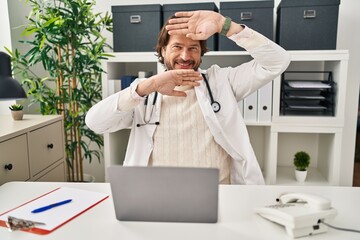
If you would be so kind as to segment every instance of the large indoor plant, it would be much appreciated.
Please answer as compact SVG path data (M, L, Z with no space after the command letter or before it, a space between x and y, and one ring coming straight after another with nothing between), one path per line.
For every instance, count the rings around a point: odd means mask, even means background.
M83 173L82 161L87 158L90 162L94 157L100 160L103 143L103 138L87 128L84 121L85 115L90 107L101 98L101 74L103 70L101 66L101 60L106 59L109 55L104 52L107 46L106 40L101 34L104 29L112 30L112 19L108 14L92 13L96 0L25 0L31 7L31 11L28 17L28 22L25 26L24 35L32 40L22 41L30 47L26 53L20 53L17 49L13 52L8 50L12 57L15 74L21 74L24 84L28 91L28 95L32 97L32 101L39 103L41 114L47 115L52 114L62 114L64 118L64 123L66 147L67 168L69 181L82 181ZM46 76L40 76L33 71L33 66L40 64L46 70ZM90 143L95 143L99 148L90 148Z

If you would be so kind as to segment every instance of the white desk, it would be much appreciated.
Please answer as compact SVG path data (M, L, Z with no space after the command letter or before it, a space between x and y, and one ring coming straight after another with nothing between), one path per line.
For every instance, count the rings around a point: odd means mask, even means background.
M135 240L142 239L153 240L167 240L204 239L208 240L217 239L221 240L260 239L290 239L283 227L268 221L262 218L253 212L253 208L273 203L280 194L287 192L300 192L315 193L328 198L332 200L332 206L338 210L338 215L331 224L342 227L360 229L360 188L343 187L277 186L234 186L221 185L219 191L219 221L215 224L167 223L147 222L121 222L116 220L111 197L66 224L48 235L43 236L24 232L9 232L5 227L0 227L0 239L25 240L45 239L58 240L70 240L74 239L95 240L103 239L110 240L114 239ZM109 183L54 183L32 182L11 182L0 186L0 213L4 212L59 186L64 186L84 189L107 193L111 193ZM348 239L360 239L360 234L329 229L327 233L300 239Z

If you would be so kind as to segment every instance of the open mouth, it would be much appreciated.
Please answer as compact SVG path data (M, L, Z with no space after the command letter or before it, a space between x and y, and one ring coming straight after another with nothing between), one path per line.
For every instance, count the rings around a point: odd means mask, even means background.
M175 64L177 65L182 69L192 69L193 67L193 61L176 61Z

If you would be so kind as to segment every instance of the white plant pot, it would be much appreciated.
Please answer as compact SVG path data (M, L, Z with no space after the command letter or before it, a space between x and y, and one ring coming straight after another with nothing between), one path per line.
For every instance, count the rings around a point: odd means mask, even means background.
M84 173L83 176L83 181L86 182L90 183L95 182L95 177L92 175Z
M95 176L85 173L83 173L83 182L86 183L91 183L95 182ZM75 180L79 179L79 177L78 179L75 175L74 178L74 180L72 181L78 182ZM69 178L67 179L73 179L71 178L67 177Z
M23 118L23 110L17 110L15 111L11 111L11 114L14 120L22 120Z
M304 182L306 178L307 174L307 171L303 171L295 170L295 176L297 181L300 182Z

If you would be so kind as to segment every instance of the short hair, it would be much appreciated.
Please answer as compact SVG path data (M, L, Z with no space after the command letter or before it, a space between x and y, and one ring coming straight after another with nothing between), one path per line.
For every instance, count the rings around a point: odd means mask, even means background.
M169 20L174 18L178 18L174 15L171 15L163 26L161 30L158 35L158 40L156 48L156 56L157 56L160 63L164 64L164 58L162 55L162 48L166 47L169 41L170 37L165 27L169 24ZM208 50L206 46L206 40L199 40L201 51L201 56L203 56Z

